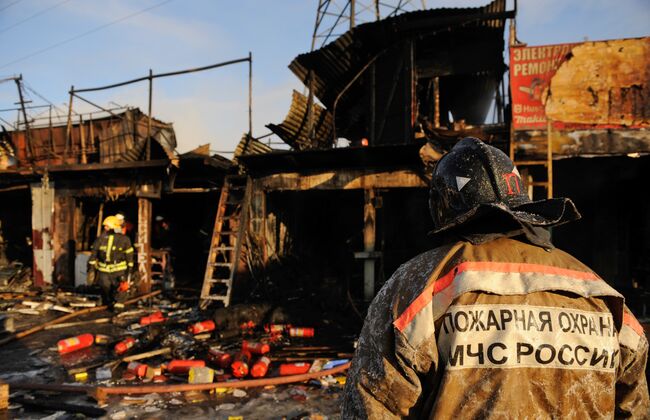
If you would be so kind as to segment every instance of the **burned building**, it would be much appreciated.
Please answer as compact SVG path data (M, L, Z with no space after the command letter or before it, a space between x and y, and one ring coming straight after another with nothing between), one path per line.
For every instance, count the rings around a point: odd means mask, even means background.
M291 147L292 151L240 156L239 161L252 179L252 203L250 209L250 246L247 251L254 256L250 265L256 279L271 276L278 293L293 287L304 289L305 293L329 296L331 301L370 300L382 284L400 264L432 246L426 233L433 229L427 207L429 170L427 164L433 162L460 137L472 134L503 146L507 144L508 128L503 119L504 30L506 20L514 14L506 10L504 1L497 0L484 7L417 11L357 26L322 48L296 57L289 67L308 89L307 96L294 91L290 110L284 122L267 126ZM495 123L484 123L495 97L497 102ZM296 274L289 277L276 270L279 265ZM350 147L342 147L347 139Z
M203 279L202 294L204 305L213 300L283 298L289 291L304 295L331 292L332 301L370 300L389 275L403 262L434 245L427 234L432 228L428 210L428 184L432 164L460 138L471 134L507 151L520 168L532 196L568 196L575 199L584 215L583 222L553 230L555 242L587 263L621 289L647 286L649 271L644 257L648 252L647 197L635 192L648 170L648 38L535 47L518 44L511 25L508 67L504 59L506 21L516 16L502 0L496 0L483 7L413 11L356 26L327 45L295 58L288 66L305 85L305 95L294 90L290 110L283 122L267 124L269 129L291 147L291 151L277 151L248 134L243 137L232 161L210 155L206 147L178 156L172 126L152 119L137 110L122 110L96 117L70 117L66 124L13 131L4 136L0 194L27 212L2 211L4 225L22 226L3 233L15 258L27 258L25 235L34 247L36 284L74 283L76 260L90 247L102 215L122 210L136 227L132 237L138 248L141 278L152 279L152 261L167 261L162 244L151 244L156 216L174 219L173 241L179 244L175 265L195 288ZM619 199L603 201L598 191L605 191ZM589 237L591 241L575 241L575 237ZM188 207L197 214L186 217Z
M141 290L149 290L153 281L163 287L163 277L169 277L172 257L178 260L182 278L195 276L193 259L204 253L202 241L185 241L178 254L173 253L175 237L158 240L162 235L197 235L202 230L209 230L214 206L210 202L231 165L230 161L210 156L208 151L201 149L179 156L176 151L176 140L172 125L148 117L137 109L130 108L77 116L62 124L46 124L5 133L5 142L11 146L14 164L0 171L0 194L3 204L0 219L4 224L5 239L15 252L10 257L20 259L23 264L33 263L33 282L37 287L85 285L86 264L94 240L101 232L103 217L120 212L126 217L128 229L127 234L135 245ZM160 218L168 218L165 224L175 226L172 232L158 232ZM189 207L197 209L195 217L186 217L185 210Z
M240 161L252 178L253 194L259 196L251 208L251 244L263 273L277 261L302 266L297 270L314 293L332 290L332 284L339 284L338 298L349 292L355 298L369 300L388 277L400 264L433 245L426 233L432 228L427 209L429 166L462 136L475 135L506 151L521 169L531 197L564 196L573 198L584 216L580 222L553 230L554 242L579 258L627 295L635 310L643 316L650 273L647 266L648 244L648 196L639 193L648 174L648 38L533 47L518 43L512 25L509 68L503 61L505 19L513 15L497 0L482 8L433 10L409 13L356 27L326 46L295 58L289 67L307 87L308 94L293 93L292 105L284 122L267 126L294 149L290 151L240 157ZM485 123L492 106L493 122ZM342 147L341 138L350 141L349 147ZM506 92L504 74L510 78Z
M650 174L650 72L650 37L541 46L514 45L510 46L510 81L512 101L512 134L510 152L528 182L531 193L540 186L551 187L552 195L572 197L584 217L581 221L556 229L554 235L556 245L574 254L627 296L629 305L642 317L647 316L646 304L650 287L650 268L648 261L650 239L649 196L641 192Z

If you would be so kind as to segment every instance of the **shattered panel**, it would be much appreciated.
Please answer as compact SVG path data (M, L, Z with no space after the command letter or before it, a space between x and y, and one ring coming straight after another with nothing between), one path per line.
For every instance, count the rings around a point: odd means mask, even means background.
M313 74L314 92L328 108L332 106L337 95L354 76L379 52L400 40L435 33L437 29L445 28L443 32L449 31L450 26L455 29L469 28L473 30L480 28L503 29L505 19L481 20L475 17L479 15L505 12L506 8L505 0L496 0L485 6L478 8L456 8L435 9L406 13L376 22L359 25L321 49L296 57L288 67L307 87Z
M294 90L292 100L291 107L284 121L280 125L272 124L268 124L267 127L284 141L295 149L298 150L319 149L332 147L333 139L333 125L331 113L316 103L312 103L312 113L311 117L312 121L310 125L310 105L307 97Z
M505 19L514 12L506 12L506 1L496 0L483 7L473 8L433 9L402 14L375 22L358 25L329 44L315 51L297 56L288 67L334 115L336 136L346 138L356 145L369 138L372 145L408 143L412 141L412 130L422 92L427 89L426 82L419 86L413 86L415 73L422 78L445 76L441 83L441 98L448 100L441 104L445 117L450 110L455 120L463 119L470 124L482 124L493 97L496 81L501 79L504 69L503 56L503 31ZM458 100L468 92L471 100Z
M271 147L255 139L249 137L247 133L245 133L236 148L234 154L234 159L236 162L240 156L247 155L257 155L269 153L272 151Z
M572 48L578 44L572 43L570 44L560 44L537 46L518 45L510 47L510 85L512 101L512 123L515 130L545 130L547 123L544 106L543 98L547 93L552 78L561 64L570 57Z
M573 48L569 59L560 66L551 81L550 93L546 101L546 114L553 121L568 124L593 124L612 127L650 127L650 37L637 39L630 39L584 43Z
M31 184L32 202L32 233L33 255L33 271L34 285L38 287L44 287L52 284L53 262L54 255L52 247L53 218L54 184L50 182L45 184Z
M554 157L601 156L625 155L632 153L650 153L650 129L595 129L552 130L553 153ZM514 139L517 156L523 159L546 159L546 147L547 136L546 131L536 130L534 131L516 131Z
M15 155L22 167L33 161L35 166L57 165L83 163L85 154L86 163L108 163L144 160L146 143L148 117L138 109L131 109L100 119L90 119L73 121L70 132L70 140L67 139L67 125L37 127L29 129L29 146L25 130L12 131L8 133L16 151ZM158 144L165 158L176 161L176 140L172 125L152 118L151 136L153 145Z

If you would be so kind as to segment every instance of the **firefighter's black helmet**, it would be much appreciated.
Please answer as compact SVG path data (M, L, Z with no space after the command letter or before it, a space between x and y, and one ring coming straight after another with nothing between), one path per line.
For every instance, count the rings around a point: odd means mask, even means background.
M476 138L468 137L461 140L437 162L433 170L430 193L430 208L435 228L433 233L442 232L476 219L498 212L507 214L515 221L528 223L534 226L550 227L579 219L580 215L571 200L566 198L558 198L535 201L531 201L526 192L520 175L516 167L507 155L500 150L483 142Z

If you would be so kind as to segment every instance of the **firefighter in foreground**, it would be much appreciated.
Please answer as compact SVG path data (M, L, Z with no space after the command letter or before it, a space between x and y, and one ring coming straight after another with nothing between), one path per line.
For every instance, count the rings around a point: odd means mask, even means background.
M122 233L122 226L119 219L114 216L108 216L103 222L104 232L96 239L92 249L92 254L89 260L89 265L96 270L95 282L102 290L103 296L107 303L111 304L125 300L128 295L131 284L131 278L134 265L134 251L130 239Z
M577 259L553 247L547 228L581 218L570 199L530 200L524 190L521 177L510 159L501 151L474 138L464 138L438 162L433 172L430 206L439 247L418 256L401 266L376 296L369 309L347 382L342 417L379 419L401 417L428 418L648 418L649 400L645 373L648 345L641 326L625 305L623 296Z

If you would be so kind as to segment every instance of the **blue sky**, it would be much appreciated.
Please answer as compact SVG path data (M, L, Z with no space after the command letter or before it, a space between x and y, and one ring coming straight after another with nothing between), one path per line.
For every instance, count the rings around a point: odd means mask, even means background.
M286 67L297 54L309 51L318 0L36 0L0 0L0 79L22 73L27 84L64 110L71 84L78 88L99 86L146 75L150 67L157 73L205 65L246 56L251 50L254 60L254 135L266 134L265 123L282 121L289 107L292 89L302 90L302 86ZM201 144L210 143L213 150L233 150L243 132L247 130L247 66L240 65L184 76L156 80L154 91L154 116L174 124L181 153ZM518 39L531 45L646 36L650 35L650 0L519 0ZM142 83L108 91L85 94L88 99L107 107L111 101L121 105L139 106L146 111L147 83ZM10 108L18 100L14 83L1 83L0 88L0 108ZM487 1L428 1L427 7L463 7L484 5ZM162 5L43 52L39 51L158 4ZM2 118L14 120L15 114L1 113ZM43 101L31 94L35 103ZM89 109L79 104L79 111Z

